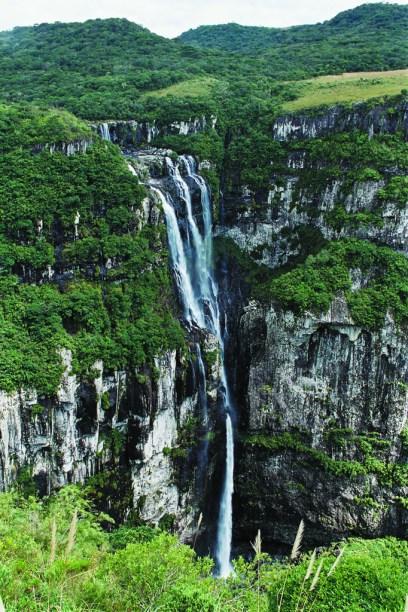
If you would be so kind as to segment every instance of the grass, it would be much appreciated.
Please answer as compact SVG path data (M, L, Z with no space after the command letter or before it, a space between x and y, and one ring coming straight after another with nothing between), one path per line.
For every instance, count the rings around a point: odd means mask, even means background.
M223 84L217 79L209 77L203 77L177 83L166 88L153 91L147 93L142 96L142 99L151 98L161 98L169 96L174 97L201 97L211 95L215 88Z
M368 99L385 95L395 95L401 93L401 89L408 88L408 69L383 72L366 72L346 73L339 75L329 75L303 81L287 83L295 86L300 96L283 104L284 111L296 111L301 109L325 105L330 105L341 102L353 102L364 101Z

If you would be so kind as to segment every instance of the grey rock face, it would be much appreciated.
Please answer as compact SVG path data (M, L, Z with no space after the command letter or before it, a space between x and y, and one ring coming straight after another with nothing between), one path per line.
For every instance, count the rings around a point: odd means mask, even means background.
M179 501L178 489L174 483L172 461L166 450L176 445L179 408L176 398L176 352L167 353L155 363L159 373L156 383L146 374L143 385L129 379L125 372L105 373L101 362L96 363L94 367L98 374L94 381L81 382L71 372L71 352L64 349L62 355L65 371L55 400L40 398L35 390L0 394L0 486L3 491L11 485L22 468L27 468L43 494L70 483L83 483L88 478L118 462L121 455L127 454L126 447L130 447L132 457L138 457L130 461L134 506L138 507L139 499L144 499L140 512L141 519L157 523L163 514L173 513L178 516L181 526L183 516ZM122 447L116 449L117 457L113 457L112 438ZM194 412L197 397L192 395L190 408Z
M408 208L399 206L394 202L384 202L379 213L377 207L379 200L379 190L385 186L385 181L359 181L354 184L351 190L345 188L345 180L340 179L328 182L322 191L316 194L304 189L298 189L298 177L288 176L284 187L278 186L273 176L268 193L263 193L263 203L255 209L250 201L245 212L238 213L233 223L217 228L217 234L232 238L241 249L251 254L258 249L260 254L259 261L271 267L276 267L286 264L291 258L299 254L302 241L295 238L299 228L307 226L316 228L322 237L328 241L351 237L383 244L408 255ZM338 229L328 223L328 215L339 205L344 206L347 213L378 213L381 222L377 224L366 224L350 223Z
M242 356L250 355L246 399L246 414L249 430L275 429L277 419L282 430L298 427L313 434L312 444L316 446L323 442L323 431L335 422L337 427L351 429L356 433L375 431L384 433L395 443L407 420L408 396L403 383L408 380L408 364L406 360L406 335L396 328L392 319L389 315L381 332L369 332L353 324L343 298L337 298L326 316L296 316L290 312L282 312L273 308L268 309L258 308L246 312L241 319Z
M322 542L353 534L368 536L403 535L408 525L408 514L400 501L408 495L408 481L392 475L394 461L401 465L401 433L407 422L408 402L408 371L406 337L388 316L382 331L369 333L352 324L344 302L340 299L335 301L330 313L323 317L304 316L299 317L270 308L258 308L247 311L241 318L240 339L240 362L245 365L239 394L247 399L242 408L245 436L237 471L236 529L238 536L261 527L265 537L290 543L295 525L303 517L306 521L309 541ZM276 444L268 447L271 440Z
M154 377L148 368L132 377L127 372L105 372L101 362L95 363L96 379L87 382L81 381L71 373L71 352L63 349L62 358L65 370L57 396L53 398L39 397L35 390L18 391L12 394L0 393L0 491L6 490L24 475L28 474L43 495L71 483L84 483L91 477L112 472L114 479L118 478L119 470L126 470L129 475L129 490L124 492L134 501L123 508L118 518L123 520L131 510L136 510L140 519L157 525L161 519L171 516L182 539L189 539L192 534L190 527L206 490L194 491L198 448L191 446L191 453L183 451L186 467L181 481L175 472L174 451L184 443L179 434L188 423L201 422L197 383L193 361L181 367L176 351L168 352L156 360ZM208 368L208 416L212 422L215 417L219 379L217 363ZM206 351L213 348L214 338L201 339Z
M94 381L87 383L80 383L75 376L70 374L72 356L70 351L62 350L62 362L65 370L57 396L54 401L38 396L36 390L15 392L10 395L2 392L0 396L0 421L1 441L0 482L3 491L12 483L19 468L28 465L35 480L44 483L43 493L71 482L83 482L85 478L94 474L98 463L97 453L103 451L104 445L100 436L101 425L106 421L101 403L102 393L116 396L120 385L122 394L125 387L126 373L118 372L111 376L103 376L103 367L101 363L94 364L100 373ZM115 401L119 405L121 399L119 395ZM112 426L116 426L117 422L111 422Z
M39 144L32 147L32 153L38 153L46 150L52 153L57 152L61 152L66 155L72 155L80 152L85 154L87 150L93 143L92 138L83 138L83 139L65 143L66 142L61 142L46 144L45 145Z
M209 118L203 116L199 117L193 117L186 121L180 121L171 123L167 125L157 125L156 122L151 123L145 122L139 122L135 120L123 121L109 121L105 123L97 124L91 124L91 127L102 136L123 147L136 148L142 144L149 144L155 137L165 135L189 135L204 131L206 128L215 129L217 119L214 115Z
M292 113L281 117L274 122L272 129L274 139L281 141L295 139L318 138L331 133L337 133L358 130L367 132L371 136L378 133L394 133L400 130L408 131L408 105L404 103L397 107L394 112L388 112L381 103L372 108L366 103L358 103L349 108L341 105L322 110L313 110L303 113ZM402 110L402 116L397 112Z

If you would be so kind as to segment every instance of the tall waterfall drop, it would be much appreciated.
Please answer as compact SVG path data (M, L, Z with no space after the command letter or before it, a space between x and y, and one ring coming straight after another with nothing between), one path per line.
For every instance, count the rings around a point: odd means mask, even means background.
M234 439L231 415L233 410L230 398L227 376L224 363L224 341L217 298L218 288L212 272L213 249L211 199L209 190L203 178L196 173L194 159L189 156L181 156L178 162L173 162L169 157L165 158L168 174L179 199L185 204L185 236L183 241L182 235L170 193L156 187L150 186L158 194L163 206L166 222L171 260L179 294L183 307L185 317L188 323L207 330L216 337L219 343L222 363L220 396L222 412L225 416L226 444L226 455L225 472L218 519L215 553L216 571L220 577L227 577L231 571L230 563L232 532L232 503L234 468ZM193 213L190 185L194 183L201 193L202 232L199 228ZM201 352L197 351L201 380L203 365L201 359ZM183 169L183 177L180 171L180 164Z

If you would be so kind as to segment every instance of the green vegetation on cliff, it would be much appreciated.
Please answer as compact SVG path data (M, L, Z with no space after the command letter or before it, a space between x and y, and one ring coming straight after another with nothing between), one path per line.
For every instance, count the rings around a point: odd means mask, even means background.
M406 96L400 95L383 100L372 100L356 107L350 104L338 105L337 110L340 122L355 110L355 116L363 117L375 108L385 120L393 121L399 128L393 133L378 133L369 135L367 130L349 128L341 129L327 128L325 135L283 140L274 139L271 135L272 116L268 110L253 106L247 108L248 113L247 120L243 125L231 122L230 127L231 135L225 155L225 188L232 193L244 185L250 188L256 201L259 195L275 183L277 187L284 187L288 177L299 177L295 187L297 197L303 189L313 196L325 190L329 181L343 180L345 184L344 198L351 193L356 182L375 180L393 180L395 187L404 185L408 166L408 149L404 132L404 118L406 110ZM324 118L331 109L324 107L282 116L287 122L296 121L307 123L315 117ZM389 199L399 201L402 207L406 205L405 192L400 194L394 189L389 192ZM290 163L290 159L294 154L304 155L304 163L297 167ZM306 212L315 207L316 198L312 197ZM385 200L389 190L380 193ZM297 205L296 197L292 205Z
M350 308L351 316L356 323L368 328L380 328L383 324L386 311L390 309L399 323L408 323L408 263L405 257L386 247L378 247L371 243L349 239L339 242L330 243L316 255L310 255L303 264L264 285L257 285L254 289L254 294L263 299L267 298L278 301L283 307L299 312L312 312L319 314L328 311L332 300L336 294L344 293ZM352 291L352 282L350 274L353 270L361 273L363 279L362 288Z
M213 562L208 557L198 558L190 547L180 544L175 536L147 526L137 527L127 524L109 534L100 529L100 521L109 521L109 516L97 514L87 498L87 492L70 485L54 496L40 501L32 497L25 499L13 493L0 495L0 595L6 609L14 612L55 609L108 612L115 610L126 612L138 610L163 610L168 612L275 611L279 600L283 611L302 609L308 612L313 609L346 611L364 609L398 612L402 609L408 585L408 544L393 538L368 541L354 540L326 551L320 549L312 573L305 586L304 578L310 562L310 554L302 556L294 563L274 561L257 546L258 553L252 561L246 562L241 558L235 561L235 574L227 580L215 579L212 574ZM319 577L310 589L320 563Z
M230 139L224 162L224 204L235 225L239 213L259 223L271 224L272 236L264 243L244 251L227 238L217 238L217 252L237 261L243 272L242 276L250 286L252 296L264 302L276 301L284 308L300 313L311 312L317 315L327 312L334 297L341 294L345 295L353 321L367 328L381 328L388 308L394 315L397 323L406 325L408 318L408 270L406 258L383 243L388 231L382 229L402 222L408 200L407 173L408 163L408 149L403 129L404 99L399 95L382 106L371 102L352 107L344 105L335 109L339 122L366 117L369 112L377 113L378 120L393 125L394 133L369 134L359 129L352 130L329 128L321 136L295 137L280 142L269 136L263 120L253 121ZM282 124L309 125L311 135L314 128L313 119L325 121L330 110L321 108L316 112L294 114L282 119ZM259 261L270 254L276 258L281 249L290 255L272 269Z
M369 329L377 329L382 327L386 312L390 310L399 325L406 326L408 321L408 262L404 256L387 247L380 247L372 243L351 239L328 243L319 249L319 242L311 243L308 248L310 255L305 248L305 260L301 262L295 257L292 264L273 270L263 264L259 265L254 257L243 251L230 239L216 239L216 252L218 256L226 255L242 268L244 280L250 285L252 296L262 302L277 302L284 310L291 310L299 314L308 312L317 315L327 312L334 297L344 295L350 309L351 316L355 323ZM353 288L352 274L361 275L361 288Z
M395 485L402 488L408 486L408 468L404 460L397 462L384 459L383 452L391 446L391 441L383 438L379 432L371 432L364 435L357 435L346 429L331 429L325 431L325 444L316 448L312 446L307 432L285 432L274 435L268 432L264 432L250 435L244 441L245 445L253 446L264 451L268 455L279 454L283 451L293 451L295 462L302 461L308 465L316 466L333 477L351 479L375 475L381 485L385 487L391 487ZM356 458L352 460L340 459L338 455L340 449L347 451Z
M35 387L40 393L51 394L56 391L61 374L60 348L72 349L74 373L93 377L92 364L102 358L106 369L139 367L167 348L182 346L182 330L173 315L164 226L139 228L142 201L147 192L129 170L118 148L94 136L94 143L86 151L71 155L45 150L34 153L29 150L39 142L59 142L68 135L90 136L87 126L65 113L2 107L0 120L11 126L3 143L5 153L0 158L0 344L0 388L10 392L20 386ZM36 132L24 129L32 116Z

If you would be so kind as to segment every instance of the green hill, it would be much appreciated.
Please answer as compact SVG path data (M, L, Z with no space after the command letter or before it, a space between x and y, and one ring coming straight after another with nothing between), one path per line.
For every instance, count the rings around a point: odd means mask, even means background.
M389 70L407 67L408 47L408 39L406 35L408 24L408 6L391 4L375 3L362 5L356 8L341 13L332 19L323 23L282 28L275 28L244 26L233 23L223 25L203 26L186 32L179 36L181 40L198 48L218 49L242 55L257 56L257 61L263 60L269 67L268 74L281 77L291 72L297 77L301 77L303 72L311 75L368 70Z
M179 82L221 71L221 54L196 50L179 41L173 41L156 35L125 19L97 19L79 23L64 23L42 24L32 27L23 27L0 33L0 84L1 98L7 102L31 101L59 107L64 106L72 112L86 118L126 117L136 110L135 102L142 93L167 87Z
M162 113L183 118L195 113L220 113L227 100L247 102L250 97L270 101L272 86L278 81L297 80L321 75L370 70L405 69L408 55L406 31L408 8L400 5L370 4L342 13L326 23L282 29L245 27L234 24L201 27L183 34L180 39L170 40L159 36L125 19L90 20L83 23L57 23L18 28L0 33L0 99L6 103L28 101L37 104L66 109L80 117L90 119L126 119L133 117L149 119ZM150 92L165 92L157 95L147 96ZM177 98L176 107L168 101Z
M345 11L328 21L311 25L303 25L281 28L250 26L245 26L234 23L201 26L182 33L179 38L185 42L200 48L215 49L223 49L224 51L249 54L265 51L268 47L282 45L295 45L304 43L317 42L321 39L331 36L358 34L362 37L370 36L374 33L389 37L395 35L402 38L406 45L406 30L408 26L408 5L376 3L362 5L356 8Z

